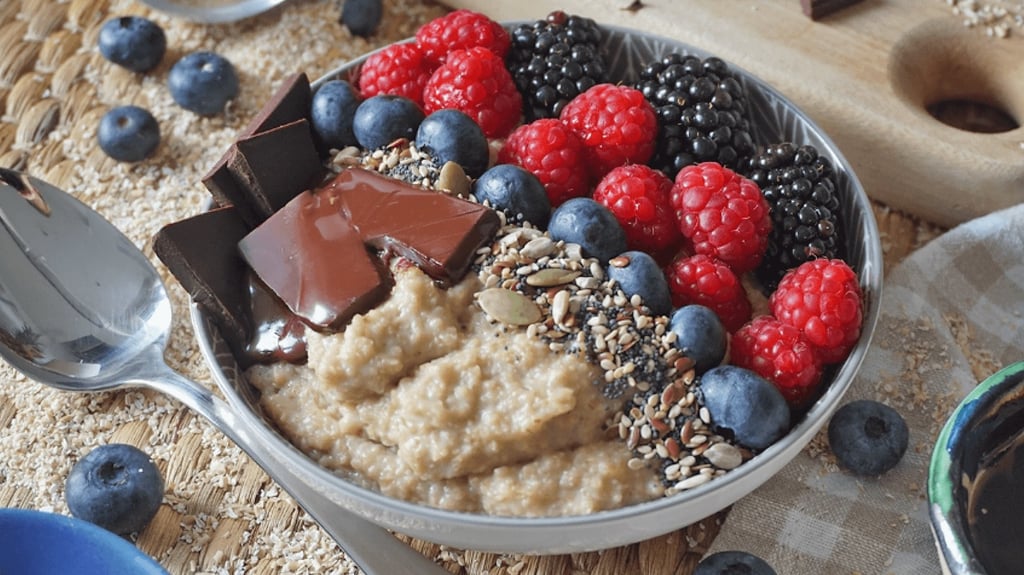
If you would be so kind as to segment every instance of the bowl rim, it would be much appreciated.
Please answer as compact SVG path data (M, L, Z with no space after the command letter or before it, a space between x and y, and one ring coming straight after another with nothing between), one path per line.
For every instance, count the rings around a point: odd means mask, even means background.
M956 500L956 492L960 484L961 467L954 453L963 448L962 442L964 431L970 428L999 403L1007 390L1024 387L1024 360L1007 365L982 380L964 397L949 415L939 433L932 450L927 479L927 495L930 524L937 548L945 568L957 575L985 575L986 571L974 551Z
M883 263L879 234L871 203L852 167L834 142L817 123L785 96L755 75L728 61L729 67L747 82L754 82L759 89L784 104L825 147L837 170L845 174L854 205L861 216L858 222L863 240L863 266L856 274L865 298L860 340L843 363L836 366L828 389L805 411L785 436L740 466L694 489L636 504L587 514L547 517L496 516L439 509L390 497L349 481L318 464L272 429L271 434L281 439L286 455L277 463L294 468L316 485L337 485L344 494L345 506L379 524L433 542L463 546L465 537L455 540L446 537L454 524L462 535L468 530L478 541L489 540L490 544L470 545L472 549L520 552L538 552L531 546L512 541L497 546L486 535L490 530L529 529L538 533L531 540L544 543L543 554L599 549L638 541L657 535L648 533L637 536L619 535L611 545L589 546L579 541L559 546L543 539L570 530L584 530L596 537L608 525L617 525L654 515L663 518L671 517L674 509L690 503L698 510L683 521L676 521L673 528L680 528L714 514L750 493L792 460L818 432L843 399L864 359L875 331L882 293ZM230 404L251 424L267 427L268 423L252 411L225 375L211 346L210 330L215 329L193 300L190 307L197 338L216 384L228 398ZM629 37L638 35L688 53L706 57L714 55L682 41L621 26L601 23L602 29ZM310 83L314 90L323 83L355 72L366 59L388 46L384 46L335 67ZM526 21L502 21L506 30ZM731 491L731 496L715 495Z

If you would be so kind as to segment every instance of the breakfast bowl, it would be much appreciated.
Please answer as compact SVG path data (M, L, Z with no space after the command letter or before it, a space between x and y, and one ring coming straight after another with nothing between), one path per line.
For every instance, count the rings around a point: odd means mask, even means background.
M949 417L937 439L930 463L928 483L929 516L943 571L949 575L997 575L1021 572L1024 562L1017 545L1023 524L1019 493L1022 471L1021 447L1024 436L1024 362L1007 366L979 383L962 401Z
M212 370L215 383L248 426L258 430L274 459L271 463L290 470L328 505L337 505L388 529L436 543L485 551L548 554L604 549L648 539L689 525L728 507L772 477L807 445L838 406L866 354L877 318L882 285L882 260L879 236L869 200L849 164L829 137L804 113L777 91L746 72L733 68L747 95L754 140L760 143L789 142L812 145L833 164L838 188L840 226L844 233L843 254L856 276L863 298L861 334L846 359L828 368L823 392L794 416L788 433L728 472L674 494L594 512L548 516L519 516L450 510L404 500L349 479L319 463L290 441L269 416L257 390L249 381L214 317L199 304L190 308L200 346ZM620 82L633 82L641 65L674 51L705 58L711 55L678 41L604 25L601 49L607 54L611 77ZM312 83L312 90L333 79L354 79L370 54L336 68ZM526 499L528 488L517 495Z

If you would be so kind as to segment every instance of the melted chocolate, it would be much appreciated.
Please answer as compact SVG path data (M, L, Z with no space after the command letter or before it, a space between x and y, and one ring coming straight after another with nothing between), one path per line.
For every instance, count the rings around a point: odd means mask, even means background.
M334 194L340 198L343 208L366 242L376 248L393 252L410 260L434 278L447 283L457 282L464 275L475 255L475 250L495 234L501 223L494 211L475 203L442 193L427 191L367 170L351 169L342 172L320 192Z
M319 329L336 330L342 328L352 316L377 304L385 298L390 287L369 254L357 230L339 208L333 196L306 191L302 193L249 234L238 244L243 257L260 278L287 306L292 312L310 325Z
M968 528L975 552L989 575L1018 575L1024 572L1024 556L1019 545L1024 539L1024 432L1004 442L983 457L968 496L967 510Z
M275 296L252 271L246 274L249 306L251 313L253 326L252 335L245 349L246 355L254 362L275 362L282 361L294 363L303 363L307 357L305 334L306 326L298 317L291 313L281 300Z
M313 192L303 192L240 241L238 247L249 266L290 311L312 327L322 331L341 331L353 315L365 312L383 300L390 291L391 278L384 260L392 253L408 259L440 282L455 283L465 274L479 246L493 237L501 222L490 208L439 192L429 191L361 169L347 169L325 186ZM284 324L270 314L258 320L264 337L282 332ZM268 338L258 346L271 356L278 353Z

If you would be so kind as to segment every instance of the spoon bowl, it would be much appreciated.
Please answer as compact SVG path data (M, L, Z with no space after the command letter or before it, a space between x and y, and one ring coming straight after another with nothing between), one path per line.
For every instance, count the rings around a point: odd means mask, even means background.
M201 23L212 24L232 22L260 14L281 4L286 0L142 0L142 2L152 8L170 15Z
M236 413L226 402L214 396L207 388L173 371L162 358L172 321L172 307L160 276L144 254L109 221L69 194L45 182L14 171L0 168L0 356L16 369L40 383L67 391L90 392L129 386L148 387L174 398L205 418L244 450L326 530L368 575L399 574L439 575L448 572L381 528L358 517L324 497L279 462L273 450L280 440Z

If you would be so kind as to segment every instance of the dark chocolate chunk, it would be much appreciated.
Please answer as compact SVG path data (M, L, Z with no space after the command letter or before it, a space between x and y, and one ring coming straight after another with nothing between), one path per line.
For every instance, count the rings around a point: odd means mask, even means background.
M238 207L240 214L251 227L256 226L286 204L299 193L315 187L323 177L324 169L316 150L309 121L303 119L238 140L232 148L234 153L229 155L227 169L239 185L239 195L230 202Z
M298 73L286 78L268 101L242 131L239 137L244 137L256 134L300 120L309 118L312 99L312 92L308 78L305 73Z
M259 277L287 306L291 311L312 326L324 330L340 329L356 314L375 306L387 296L390 285L368 252L358 231L334 202L335 197L306 191L300 194L241 240L238 245L243 257Z
M221 332L238 357L242 357L251 330L250 315L244 292L240 288L248 269L237 251L237 244L250 230L231 206L218 208L166 225L154 237L154 251L195 302L210 314L220 328Z
M308 79L304 72L287 77L271 98L260 111L239 134L239 138L244 138L304 119L308 120L312 97L312 93ZM240 184L228 169L228 162L234 153L234 149L229 149L201 180L211 193L218 205L224 206L233 204L243 197Z
M801 0L801 5L804 15L813 20L818 20L836 12L842 9L858 3L863 0Z
M391 251L409 259L434 278L449 283L454 283L462 278L473 259L477 248L494 235L500 226L500 221L494 210L457 197L412 186L404 182L362 169L349 169L343 171L324 187L319 193L339 194L343 208L366 242L376 248Z

